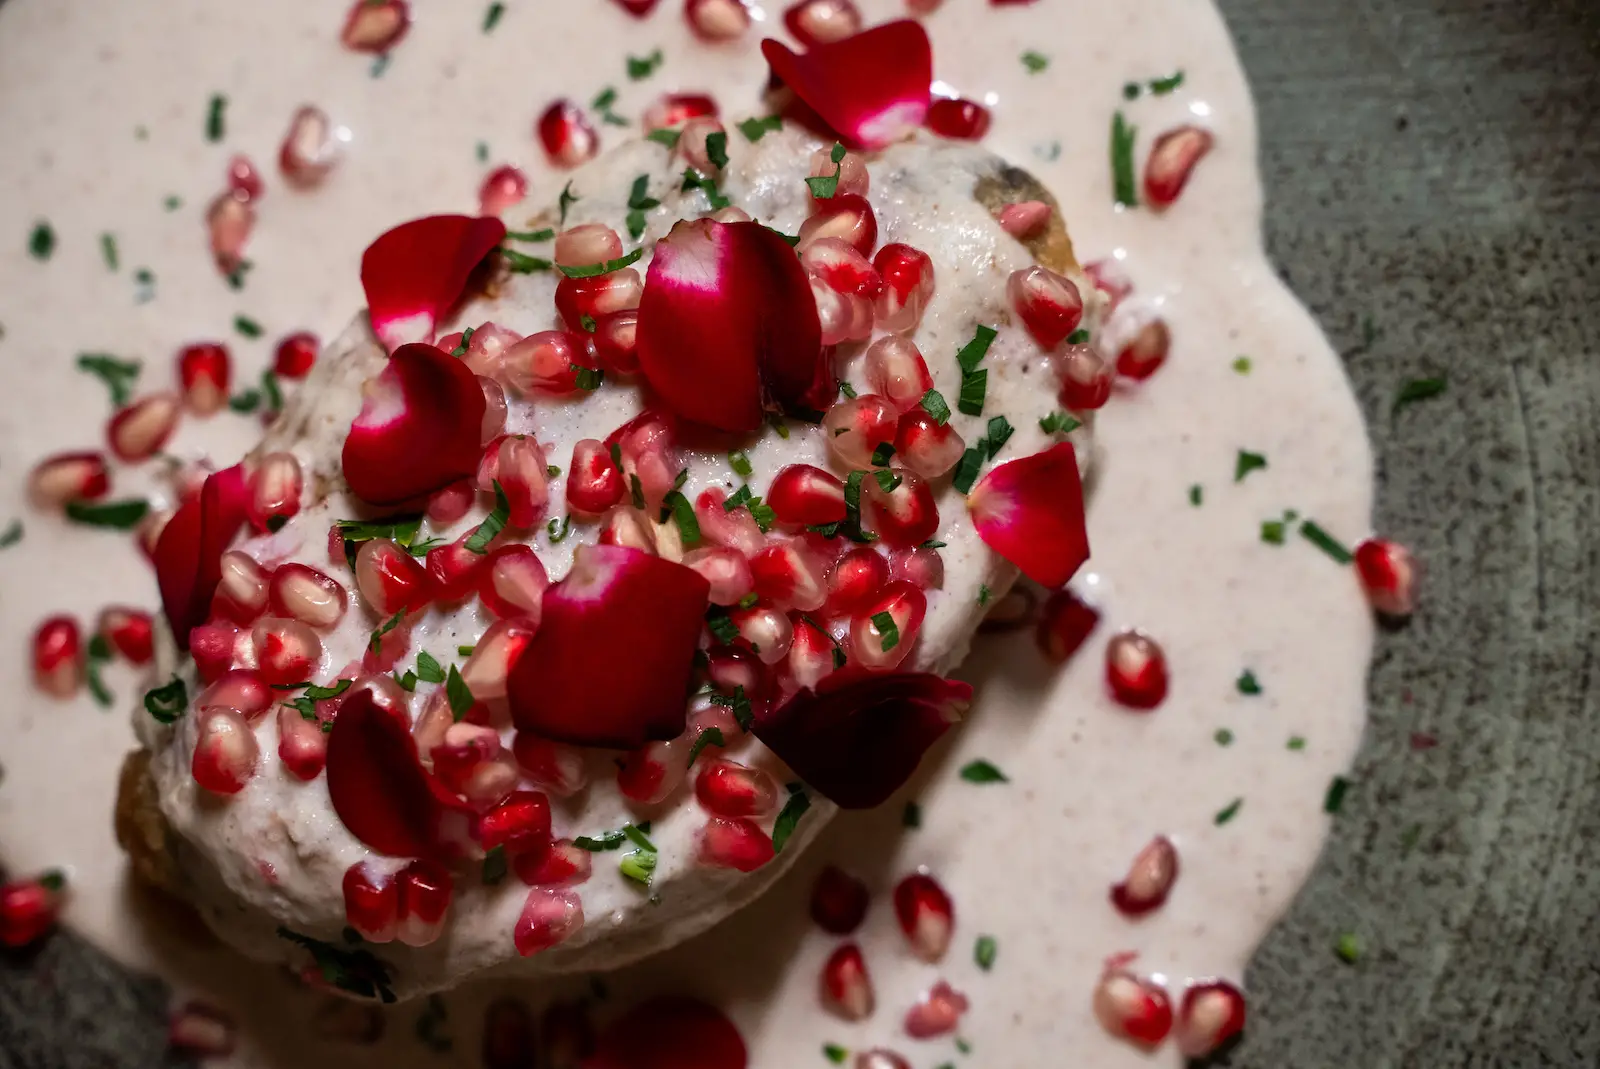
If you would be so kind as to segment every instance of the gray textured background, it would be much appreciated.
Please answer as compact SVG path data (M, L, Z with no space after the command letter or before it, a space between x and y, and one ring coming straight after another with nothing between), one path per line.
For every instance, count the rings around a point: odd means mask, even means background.
M1371 423L1381 469L1380 527L1416 547L1428 566L1425 608L1407 629L1381 640L1374 673L1371 724L1346 805L1311 885L1249 971L1253 1017L1247 1041L1227 1061L1238 1069L1442 1069L1600 1066L1600 700L1594 685L1600 591L1600 131L1600 0L1220 0L1258 95L1268 202L1266 239L1275 262L1345 355ZM0 957L0 1068L147 1066L163 1061L165 995L154 983L128 980L71 937L56 937L37 956ZM1443 373L1451 380L1445 396L1391 416L1390 402L1404 380ZM1354 967L1337 960L1331 944L1345 930L1359 934L1367 952ZM1435 735L1435 749L1413 750L1412 732Z

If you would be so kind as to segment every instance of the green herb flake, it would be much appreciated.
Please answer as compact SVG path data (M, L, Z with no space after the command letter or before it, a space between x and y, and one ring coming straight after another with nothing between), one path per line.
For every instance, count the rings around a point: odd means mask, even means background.
M726 609L714 606L707 614L706 619L707 626L713 637L721 644L732 644L739 636L739 631L728 615Z
M745 730L749 730L753 722L753 712L751 703L745 693L744 689L741 685L735 687L732 696L714 693L709 697L713 703L728 709L732 712L737 723Z
M775 853L781 853L785 844L792 835L801 819L811 806L810 798L801 783L789 783L789 797L775 821L772 834L772 840Z
M960 778L970 783L979 784L1008 783L1009 779L996 765L984 759L975 759L962 767L959 773Z
M499 23L505 11L505 5L497 0L489 5L485 13L482 29L485 34L491 33Z
M163 206L166 211L170 212L178 210L182 205L182 199L175 195L167 195L163 201Z
M446 696L456 722L460 722L475 704L475 699L469 687L455 666L450 666L445 684Z
M1137 99L1142 94L1142 87L1137 83L1129 82L1124 84L1122 91L1123 98L1130 101Z
M1050 61L1048 57L1036 51L1025 51L1020 57L1023 65L1030 74L1037 74L1048 68Z
M471 327L467 327L463 331L457 345L452 351L450 355L454 357L461 357L467 354L469 350L472 338L477 328Z
M1236 358L1232 363L1232 368L1237 374L1244 375L1248 375L1252 369L1252 361L1249 356L1241 355Z
M679 130L668 128L663 128L652 131L646 135L646 139L661 144L670 149L674 149L682 135Z
M782 121L780 116L773 115L762 118L752 118L741 121L737 124L740 131L747 140L753 143L759 141L769 132L774 132L782 129Z
M831 1063L837 1065L843 1064L849 1057L849 1050L835 1043L825 1043L822 1049L824 1057Z
M976 371L963 374L957 406L960 411L969 415L981 415L986 398L987 378L987 369L981 369Z
M682 492L675 489L666 494L664 500L664 508L670 510L670 514L679 532L682 544L685 549L692 549L698 546L702 540L701 530L693 506Z
M1150 80L1147 85L1151 93L1158 96L1169 95L1184 83L1185 76L1183 70L1178 70L1171 75Z
M481 878L483 884L492 886L501 882L507 874L507 861L505 847L501 845L495 847L487 852L482 863Z
M997 940L992 935L981 935L977 938L974 948L974 958L975 962L981 970L987 972L991 971L996 959L998 950Z
M1408 405L1436 397L1444 393L1448 387L1447 378L1443 375L1435 377L1410 380L1402 386L1395 399L1392 411L1396 411Z
M101 379L110 392L112 404L116 407L122 407L131 399L132 389L140 374L142 366L140 360L122 360L109 354L99 353L82 353L77 356L76 365L79 370Z
M939 425L947 424L951 415L951 410L941 393L935 389L929 389L923 396L920 403L922 408L932 416Z
M50 260L57 243L56 235L52 226L46 221L38 221L30 233L28 243L28 251L33 258L42 262Z
M1333 815L1340 812L1343 806L1345 798L1351 785L1349 780L1342 776L1335 776L1330 782L1324 797L1323 810L1326 814Z
M500 534L509 520L510 507L504 489L496 479L493 484L496 501L495 508L479 525L465 543L466 550L472 553L481 555L486 554L490 543Z
M106 264L108 270L114 272L118 270L120 264L117 240L114 234L108 233L102 233L100 237L100 245L102 257Z
M955 1040L955 1045L958 1051L963 1055L971 1053L972 1045L964 1038L958 1036Z
M1307 519L1300 524L1300 535L1342 566L1350 564L1353 559L1352 552L1313 520Z
M446 672L439 662L429 652L423 651L418 653L416 672L418 678L425 682L437 684L446 681Z
M659 856L654 851L636 850L625 855L619 863L618 870L622 876L646 888L651 885Z
M216 143L223 139L225 132L225 113L227 105L227 98L221 94L213 94L209 100L205 123L205 137L208 142Z
M1234 478L1235 483L1241 482L1251 471L1267 469L1268 465L1265 455L1240 449L1237 454Z
M1079 328L1067 336L1067 343L1073 345L1086 344L1090 339L1091 335L1087 329Z
M623 126L628 125L629 120L615 113L612 108L616 101L618 95L616 90L612 87L607 87L599 93L592 102L594 109L600 113L602 121L608 125Z
M1261 522L1260 533L1260 540L1265 543L1281 546L1286 543L1286 534L1287 522L1283 520L1267 520Z
M692 768L700 753L708 746L716 746L720 747L725 745L725 739L720 729L715 727L703 729L695 740L690 750L687 765Z
M1292 751L1303 751L1306 746L1306 739L1301 736L1292 736L1286 744L1286 748Z
M753 467L746 453L741 450L728 453L728 460L733 470L743 478L749 478L753 472Z
M981 414L986 395L987 371L978 368L998 334L995 329L981 324L976 329L974 338L957 353L957 362L963 372L957 409L966 414L973 415Z
M706 137L705 146L708 160L717 168L725 168L729 162L729 158L727 154L727 141L728 135L724 132L715 132Z
M235 330L243 336L252 339L259 338L263 333L263 329L260 324L253 319L241 314L234 317L233 323Z
M841 143L836 142L830 155L830 159L835 169L831 175L811 177L806 177L805 182L813 197L820 200L830 199L836 196L842 168L842 161L847 152Z
M664 52L658 48L647 56L641 57L628 56L626 62L626 71L629 79L635 81L643 80L651 76L664 63Z
M563 188L559 198L559 218L561 225L565 226L568 213L572 204L578 202L581 198L572 192L572 184L570 180Z
M1353 965L1358 963L1362 956L1364 948L1361 940L1354 932L1340 933L1334 944L1334 952L1338 958L1347 964Z
M574 381L576 388L587 391L593 391L599 388L603 382L604 374L601 370L574 363L569 365L569 370L573 371L575 376Z
M378 629L374 630L369 640L369 650L375 653L380 648L383 637L393 630L401 621L405 615L403 610L389 617ZM348 544L345 552L349 553Z
M986 452L984 444L981 442L976 445L968 448L957 465L953 479L953 484L957 490L964 494L970 493L982 464Z
M618 849L627 841L626 836L621 828L613 831L608 831L597 836L581 836L574 838L573 845L578 848L590 852L607 852Z
M977 603L980 607L988 604L992 597L992 592L987 584L981 584L977 599Z
M596 277L616 272L630 266L641 258L644 251L642 247L620 257L600 263L573 266L557 265L562 274L569 278L578 279Z
M900 640L900 636L897 625L892 614L887 611L874 614L871 618L871 623L881 636L881 650L886 653L896 648Z
M913 801L908 801L903 808L901 822L903 827L910 829L919 829L922 825L922 813L920 805Z
M840 392L848 399L854 400L859 396L858 393L852 385L846 381L841 380L839 384Z
M533 231L509 231L506 235L507 239L531 243L541 243L553 240L557 232L552 228L544 228Z
M1042 431L1048 434L1061 433L1069 433L1082 426L1081 421L1063 412L1056 411L1039 421L1039 425Z
M9 548L22 540L24 533L24 527L21 519L13 519L0 533L0 549Z
M687 192L697 189L705 193L711 210L717 210L730 206L732 201L721 193L714 178L702 175L692 169L685 169L680 192Z
M1138 205L1134 156L1137 128L1128 124L1120 110L1113 115L1110 149L1113 180L1114 201L1118 206L1132 208Z
M392 676L400 687L408 693L414 693L417 683L418 677L415 671L408 670L402 675L395 673Z
M187 686L181 678L175 677L167 683L147 691L143 699L144 708L157 721L164 724L172 724L184 713L188 703Z
M1226 825L1234 819L1242 807L1244 799L1236 798L1221 810L1217 812L1213 818L1213 823L1218 826Z
M547 535L551 544L558 544L565 540L570 530L570 517L564 516L558 520L553 518L547 522L546 529Z
M396 997L390 986L389 967L365 949L348 950L281 927L276 930L279 937L303 947L309 951L325 982L363 998L378 999L385 1003L395 1003Z
M139 268L134 273L135 289L134 300L135 304L145 304L155 299L156 276L147 268Z
M1236 688L1240 694L1252 696L1262 694L1262 688L1255 674L1249 669L1244 669L1236 680Z
M500 252L508 270L514 274L526 274L546 272L550 271L555 267L554 262L547 258L531 256L512 249L501 247Z
M1213 738L1217 745L1225 747L1230 746L1233 742L1235 737L1233 732L1227 728L1220 728L1215 731Z
M1014 429L1003 414L990 419L987 426L986 447L988 457L991 461L1014 433Z
M120 530L130 530L135 527L146 517L150 509L149 503L142 499L128 499L119 501L105 502L72 501L67 503L64 510L66 517L74 522L87 526Z

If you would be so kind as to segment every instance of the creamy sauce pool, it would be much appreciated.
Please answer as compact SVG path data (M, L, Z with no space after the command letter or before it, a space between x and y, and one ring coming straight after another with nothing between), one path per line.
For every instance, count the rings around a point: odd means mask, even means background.
M986 145L1035 173L1060 199L1081 259L1115 256L1174 329L1173 356L1156 376L1103 409L1089 521L1094 557L1074 585L1101 606L1103 624L1064 672L1046 667L1025 632L982 640L963 672L980 690L969 720L882 812L841 817L771 895L703 938L606 979L610 1000L686 988L726 1007L745 1033L756 1069L826 1063L820 1045L896 1047L922 1069L962 1058L951 1040L909 1041L899 1021L921 991L944 978L973 1002L959 1032L976 1058L1026 1069L1058 1066L1063 1052L1101 1067L1149 1064L1144 1054L1106 1038L1090 1012L1090 992L1106 955L1137 950L1139 971L1239 979L1251 952L1310 870L1325 831L1322 796L1359 741L1371 623L1354 577L1293 533L1282 547L1261 542L1260 524L1293 508L1351 544L1369 529L1372 465L1359 413L1335 356L1261 253L1254 117L1243 76L1216 11L1198 4L988 6L953 1L928 21L939 79L995 113ZM665 90L709 90L733 119L760 111L758 37L781 20L776 3L743 44L710 48L691 39L672 1L641 23L604 4L511 3L490 35L479 3L428 3L382 73L337 43L344 5L298 0L242 7L173 0L156 20L131 5L10 0L0 14L0 353L10 391L0 417L0 530L20 516L26 536L0 553L0 670L14 696L0 713L0 855L14 874L62 866L74 887L66 921L122 960L218 1001L247 1022L240 1064L283 1064L330 1053L310 1024L323 1000L175 925L129 885L110 827L117 768L133 741L126 714L146 683L118 665L105 673L117 705L51 702L27 686L29 636L41 616L68 611L87 623L108 602L155 606L154 580L129 540L34 513L23 499L27 468L45 454L97 445L108 410L102 385L73 368L74 354L95 350L144 359L140 391L167 387L177 346L209 336L228 340L240 386L256 378L280 336L305 327L331 339L362 301L356 263L370 238L399 220L441 210L473 210L482 175L504 161L530 173L535 208L559 190L530 131L534 117L557 94L584 101L614 85L617 113L634 118ZM817 971L835 944L804 917L812 874L829 860L866 876L876 893L861 940L876 986L878 1012L856 1026L827 1017L816 1004ZM1197 121L1218 137L1179 204L1164 214L1113 209L1106 143L1116 108L1141 129L1139 159L1160 130ZM232 152L250 155L267 180L244 289L229 290L206 254L203 215ZM1137 624L1161 640L1172 668L1172 694L1153 715L1128 714L1103 694L1103 646L1111 632ZM918 963L903 946L886 893L919 864L935 872L956 900L957 938L939 966ZM293 193L271 166L291 112L315 102L353 133L349 155L319 192ZM1183 869L1168 904L1139 922L1125 921L1105 899L1135 853L1156 833L1177 841ZM260 436L257 422L226 414L184 422L168 453L232 461ZM335 1052L353 1065L437 1060L413 1028L425 1006L393 1008L381 1045ZM476 1051L487 986L447 996L442 1026L458 1051ZM1002 768L1010 783L977 787L955 773L978 756ZM577 979L513 988L533 1005L589 988ZM1173 94L1124 100L1121 87L1184 71ZM28 233L46 219L59 243L46 263L28 256ZM650 79L629 81L624 60L661 48L666 62ZM223 141L204 138L208 100L227 96ZM113 497L145 493L147 473L118 470ZM979 970L971 949L981 933L999 943L992 971ZM1264 454L1269 466L1235 483L1238 450ZM870 24L901 13L898 2L861 2ZM258 341L232 331L239 313L266 327ZM921 828L901 827L904 799L921 804ZM103 261L100 234L116 235L119 269ZM1246 668L1261 682L1255 697L1235 687ZM1022 52L1048 56L1048 68L1030 74Z

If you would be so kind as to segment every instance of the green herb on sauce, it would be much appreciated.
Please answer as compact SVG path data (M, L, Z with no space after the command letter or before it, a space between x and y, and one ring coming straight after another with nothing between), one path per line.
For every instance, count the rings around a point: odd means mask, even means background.
M1055 411L1038 421L1041 430L1048 434L1061 433L1069 433L1082 426L1081 421L1063 412Z
M1134 152L1138 128L1128 124L1120 110L1114 114L1111 133L1110 153L1113 179L1114 201L1119 206L1130 208L1138 206Z
M948 424L951 414L950 409L944 397L938 390L930 388L923 396L920 403L922 408L940 425Z
M1340 812L1351 784L1349 780L1342 776L1335 776L1330 782L1324 797L1323 809L1326 814L1332 815Z
M1234 819L1243 805L1243 797L1234 800L1213 816L1213 823L1218 826L1226 825Z
M645 57L628 56L626 62L626 70L629 80L639 81L648 78L658 70L664 61L664 52L658 48Z
M42 262L47 261L51 258L57 243L56 234L51 224L46 221L38 221L29 235L28 248L30 254L33 258Z
M979 758L969 762L960 769L960 778L969 783L980 784L1007 783L1009 779L996 765L984 759Z
M64 510L66 517L76 523L86 526L122 530L130 530L135 527L148 515L150 508L148 501L141 499L127 499L122 501L102 502L71 501L67 503Z
M208 142L216 143L221 141L225 134L225 113L227 105L227 98L221 94L213 94L209 100L205 122L205 137Z
M986 972L991 971L997 957L998 945L995 937L988 935L980 935L976 941L974 949L974 959L979 968Z
M98 353L84 353L78 355L76 362L77 369L101 379L110 392L112 404L117 407L123 406L131 399L133 386L137 382L141 369L141 362L137 360L122 360L110 354Z
M0 533L0 549L9 548L22 540L24 533L24 527L21 519L13 519Z
M1232 744L1235 737L1232 731L1227 728L1218 728L1213 737L1215 742L1220 746L1226 747Z
M1194 484L1189 487L1188 499L1192 507L1200 507L1203 503L1203 486L1200 484Z
M722 747L725 743L725 739L721 729L714 727L703 729L696 738L690 750L687 765L692 768L695 761L704 748L712 745Z
M1307 519L1300 524L1300 532L1303 538L1310 542L1339 564L1347 565L1352 562L1353 556L1349 549L1344 546L1313 520Z
M1291 736L1286 745L1286 748L1292 751L1303 751L1306 746L1306 739L1301 736Z
M668 128L663 128L652 131L646 135L644 139L661 144L670 149L674 149L682 136L679 130Z
M582 198L572 192L572 184L570 180L564 187L559 197L559 216L560 222L564 227L571 205L577 202Z
M910 829L920 829L922 822L922 813L920 805L913 801L908 801L903 808L901 822L903 827Z
M812 805L809 796L801 783L794 782L787 785L789 797L775 821L772 836L772 840L775 853L780 852L795 830L800 820Z
M1148 82L1148 87L1151 93L1158 96L1168 95L1184 84L1185 76L1183 70L1178 70L1171 75L1153 79Z
M773 115L762 118L752 118L741 121L737 124L740 131L747 140L753 143L759 141L769 132L775 132L782 129L782 121L780 116Z
M154 719L163 724L170 724L176 721L185 711L188 701L186 685L181 678L175 677L167 683L147 691L144 696L143 703L146 710Z
M958 409L968 415L981 415L986 395L987 372L979 367L998 334L994 328L980 324L976 329L974 338L957 353L957 360L962 376Z
M489 5L485 13L482 29L485 34L491 33L499 23L505 12L505 5L497 0Z
M1248 375L1252 369L1252 361L1249 356L1241 355L1236 358L1232 363L1232 369L1237 373L1241 375Z
M629 120L617 114L612 110L618 96L617 91L612 87L606 87L592 100L592 106L600 115L603 122L609 125L624 126L629 125Z
M446 696L455 721L460 722L474 706L475 700L470 688L456 667L452 665L449 669L445 685Z
M1049 57L1035 51L1025 51L1020 57L1023 65L1030 74L1037 74L1048 68L1050 62Z
M1333 948L1337 957L1347 964L1353 965L1359 962L1363 954L1364 949L1361 940L1354 932L1344 932L1337 937Z
M824 1057L831 1063L838 1065L843 1064L848 1058L850 1053L848 1049L834 1043L825 1043L822 1048Z
M1235 483L1241 482L1252 471L1266 469L1269 465L1264 455L1246 450L1240 449L1237 454L1234 478Z
M835 168L833 174L825 176L807 177L804 181L815 199L830 199L835 196L842 171L842 161L847 153L842 143L836 142L831 150L830 159Z
M1408 405L1436 397L1444 393L1447 388L1447 378L1443 375L1435 377L1411 380L1402 386L1395 399L1392 411L1396 411Z
M1240 694L1252 696L1262 694L1262 687L1252 670L1244 669L1236 680L1236 688Z
M108 270L115 272L119 270L120 262L118 244L115 235L108 232L100 235L100 245L102 256Z
M234 317L233 324L236 331L244 337L252 339L261 337L264 332L260 324L253 319L241 314Z

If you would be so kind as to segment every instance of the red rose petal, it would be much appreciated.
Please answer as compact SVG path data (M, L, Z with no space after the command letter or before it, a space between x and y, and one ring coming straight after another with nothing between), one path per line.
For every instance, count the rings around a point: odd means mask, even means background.
M748 1053L737 1028L721 1011L696 999L679 996L662 996L637 1005L603 1030L593 1054L582 1063L582 1069L748 1069Z
M411 730L402 717L379 706L369 688L359 688L341 703L328 738L326 772L328 791L334 810L343 824L361 842L381 854L394 857L438 858L448 854L444 828L450 811L471 812L422 768Z
M670 739L683 732L694 657L709 596L709 583L692 569L636 549L605 545L579 547L569 575L544 591L540 629L511 669L507 693L516 726L555 741L632 750L648 741Z
M780 706L759 711L752 732L794 770L808 785L843 808L860 809L877 807L910 778L924 754L944 733L971 701L972 687L927 673L881 673L868 675L847 671L826 676L814 690L803 690Z
M685 418L728 431L751 431L762 426L764 407L803 408L817 389L819 376L832 378L821 344L821 327L807 276L793 249L775 232L756 223L721 223L704 219L678 224L656 247L638 312L637 345L640 369L668 409Z
M479 445L486 402L477 378L466 364L427 344L408 344L397 349L382 372L365 385L363 408L353 423L342 452L343 473L353 492L364 501L377 505L396 504L437 490L476 473L481 453Z
M190 631L205 621L220 577L220 559L247 520L250 493L242 467L238 465L207 476L200 493L190 498L180 507L162 531L153 556L165 616L180 650L188 650Z
M986 474L972 490L967 503L977 532L990 549L1020 568L1027 577L1051 589L1063 586L1089 557L1082 488L1073 445L1064 442L1044 451L999 465Z
M406 222L380 235L362 255L361 276L374 332L391 351L408 342L433 340L438 322L460 298L472 272L483 259L505 239L506 227L499 219L442 214Z
M807 107L852 148L880 149L922 124L930 104L932 57L928 36L918 21L904 20L884 24L836 42L818 45L799 55L777 40L765 39L761 47L774 75L789 87Z

